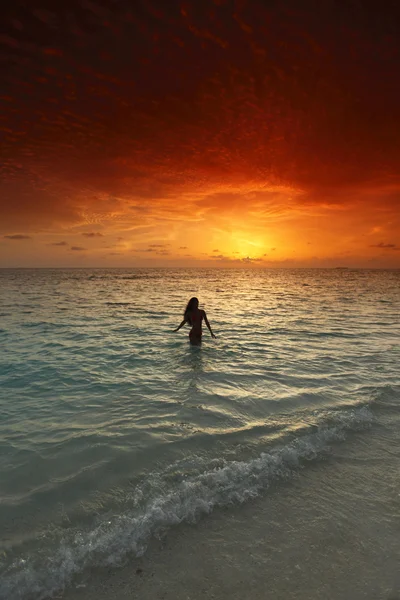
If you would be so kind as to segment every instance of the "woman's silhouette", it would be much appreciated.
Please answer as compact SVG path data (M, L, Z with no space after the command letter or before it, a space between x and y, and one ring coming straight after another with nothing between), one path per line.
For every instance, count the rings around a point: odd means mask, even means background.
M200 345L202 336L202 321L204 320L211 334L212 338L216 338L208 321L205 311L198 308L199 302L197 298L193 296L188 303L184 314L184 318L180 325L173 331L176 332L187 323L191 326L191 330L189 334L190 343L194 345Z

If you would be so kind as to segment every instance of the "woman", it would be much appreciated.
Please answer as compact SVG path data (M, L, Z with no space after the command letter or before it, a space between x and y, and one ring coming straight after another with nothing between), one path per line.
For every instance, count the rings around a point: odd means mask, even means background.
M194 345L200 345L202 336L202 321L204 320L211 334L212 338L216 338L208 321L205 311L198 308L199 302L197 298L193 297L189 301L184 314L184 319L179 326L173 332L177 332L186 322L191 326L191 330L189 334L190 343Z

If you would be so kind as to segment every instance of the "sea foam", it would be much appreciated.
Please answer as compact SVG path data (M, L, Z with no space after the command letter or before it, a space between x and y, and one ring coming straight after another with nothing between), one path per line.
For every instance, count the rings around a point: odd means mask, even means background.
M150 538L164 534L169 528L183 522L194 523L217 507L223 507L251 500L267 490L271 483L291 477L308 462L316 459L328 451L331 444L343 441L348 433L370 427L374 417L368 406L354 409L331 412L327 418L325 414L311 432L297 437L289 443L263 453L249 461L222 461L221 465L191 477L186 477L166 493L148 497L148 501L141 504L142 508L126 512L107 519L88 531L74 531L59 541L58 548L47 554L43 551L34 557L20 558L4 571L0 586L0 600L43 600L65 588L77 575L89 567L121 564L129 554L143 556ZM156 475L158 489L160 489L160 474Z

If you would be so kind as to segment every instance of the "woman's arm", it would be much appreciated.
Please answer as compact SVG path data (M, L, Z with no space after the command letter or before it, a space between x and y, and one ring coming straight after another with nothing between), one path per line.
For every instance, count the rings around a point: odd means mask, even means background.
M185 318L177 328L173 330L173 332L177 332L178 331L183 327L186 322L186 320Z
M212 338L216 338L215 334L213 333L210 325L206 315L205 311L203 311L203 315L206 325L209 330L212 337Z

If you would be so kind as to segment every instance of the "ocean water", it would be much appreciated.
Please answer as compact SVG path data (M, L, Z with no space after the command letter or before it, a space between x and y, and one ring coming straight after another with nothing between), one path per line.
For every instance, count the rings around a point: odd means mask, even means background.
M310 514L302 530L302 549L311 548L322 505L325 519L335 527L357 525L360 547L360 574L368 565L366 548L373 547L373 564L393 564L400 556L400 489L397 482L400 471L400 270L217 270L119 269L23 270L0 270L0 599L40 600L50 597L89 597L96 580L145 560L151 561L159 585L168 590L166 552L152 548L153 539L170 540L182 536L168 560L186 560L177 549L207 546L206 527L224 531L222 545L230 544L232 565L238 552L244 560L240 547L251 530L251 548L259 534L252 515L258 514L270 536L261 560L267 560L272 539L283 570L291 555L283 544L285 527L294 535L302 501ZM173 334L189 297L197 295L218 338L213 341L205 328L201 349L188 344L188 329ZM358 597L390 598L399 583L396 568L374 574L380 595L369 586ZM171 597L197 598L195 569L182 596L172 587ZM295 598L298 582L271 597ZM219 552L214 536L214 563L222 565L227 553ZM328 499L321 500L320 492L336 479ZM235 597L218 581L218 597ZM156 597L154 588L142 589L141 597ZM355 507L363 505L366 517L361 521ZM273 539L272 524L280 527L280 535ZM343 538L341 552L350 542ZM145 585L141 576L136 586Z

